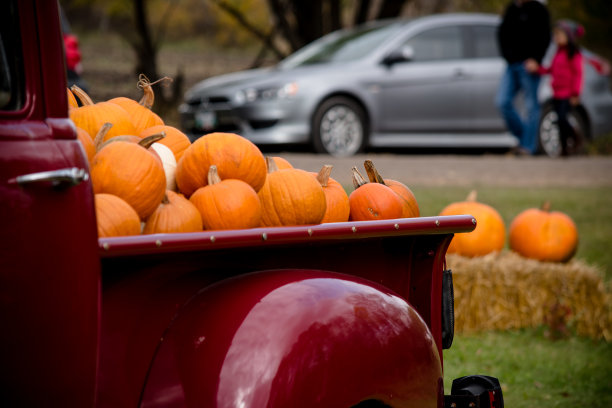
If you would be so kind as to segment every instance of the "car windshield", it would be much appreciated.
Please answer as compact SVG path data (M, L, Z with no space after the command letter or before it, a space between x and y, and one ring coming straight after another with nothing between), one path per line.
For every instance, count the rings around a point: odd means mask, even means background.
M379 46L396 33L399 30L401 22L372 25L367 25L354 29L338 31L323 37L298 51L287 58L280 63L280 67L285 69L308 65L332 62L341 62L352 61L361 58Z

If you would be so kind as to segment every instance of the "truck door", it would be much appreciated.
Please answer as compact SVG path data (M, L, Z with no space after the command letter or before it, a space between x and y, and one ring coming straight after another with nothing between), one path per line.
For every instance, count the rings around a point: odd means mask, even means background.
M94 205L91 185L88 181L88 166L84 152L76 138L73 126L67 117L66 81L57 2L45 0L5 0L0 3L0 362L0 406L49 406L80 407L93 406L95 399L99 316L99 265Z

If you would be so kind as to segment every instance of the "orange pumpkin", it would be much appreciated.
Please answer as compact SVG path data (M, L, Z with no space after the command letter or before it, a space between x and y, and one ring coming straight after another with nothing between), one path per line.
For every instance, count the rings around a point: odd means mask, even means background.
M352 167L352 173L353 183L355 190L349 195L350 213L350 220L355 221L377 220L401 218L403 211L403 205L400 197L388 187L380 183L367 183L356 167Z
M89 134L84 130L76 127L77 138L82 145L84 149L89 163L91 162L96 153L96 148L94 142Z
M70 90L68 87L67 90L68 106L69 110L73 108L77 108L79 106L75 96L74 95Z
M256 192L263 186L266 179L266 164L263 154L254 144L244 137L230 133L211 133L199 138L185 150L183 156L177 165L176 179L179 190L187 196L191 195L199 188L207 185L207 174L211 165L216 165L221 179L237 179L247 182Z
M308 172L298 169L290 169L278 170L274 161L268 158L267 162L269 171L265 184L258 193L262 207L262 226L282 226L319 224L325 215L326 207L326 198L323 189L317 180Z
M163 120L155 113L151 110L154 102L154 93L151 85L145 77L143 75L137 84L143 91L144 95L140 102L134 100L126 97L118 97L108 100L108 102L114 103L125 109L128 113L131 119L135 129L134 134L138 135L147 128L154 126L164 125Z
M470 257L486 255L492 252L501 251L505 244L506 230L504 222L497 210L490 206L476 201L477 197L476 191L472 191L468 196L465 201L453 203L445 207L440 214L441 216L454 215L469 214L473 216L477 223L475 229L468 233L461 233L455 234L447 251L448 252Z
M403 208L402 217L405 218L418 217L420 213L419 207L415 197L411 190L404 184L398 181L390 179L383 179L379 173L371 160L365 160L364 165L370 182L377 182L385 185L395 192L400 198L403 204Z
M575 254L578 244L578 232L575 224L569 216L561 212L555 211L550 212L550 202L545 202L541 209L533 208L525 210L515 217L510 226L509 245L512 250L525 257L542 261L563 262L569 261Z
M261 205L256 192L250 185L243 181L235 179L220 180L216 165L211 165L208 174L207 185L198 189L189 199L199 212L204 229L211 230L241 229L259 227L261 218Z
M104 124L108 122L112 123L112 127L106 134L104 140L105 141L115 136L124 135L131 135L135 133L135 129L127 111L118 105L107 102L94 103L85 92L73 85L72 89L79 98L83 106L76 108L70 109L69 113L70 117L77 127L84 129L90 135L96 135Z
M166 178L162 164L158 156L148 150L148 146L143 146L139 144L123 141L119 141L109 144L103 148L94 156L91 166L91 175L94 193L108 193L116 195L123 199L135 209L141 219L145 219L155 211L164 196L166 184Z
M173 233L194 232L203 231L202 219L198 210L192 203L183 196L172 191L167 190L161 204L157 208L152 215L148 217L143 230L143 234L166 233Z
M278 156L272 156L274 157L270 157L275 163L278 169L280 170L293 168L293 167L290 163L290 162L283 158Z
M189 138L181 131L174 127L166 125L158 125L147 128L139 134L139 137L144 138L151 135L164 132L163 133L167 136L158 143L163 144L170 148L174 154L177 164L184 152L191 144Z
M330 177L333 166L329 165L324 165L320 171L316 176L317 180L322 187L326 198L326 211L321 223L338 222L344 222L348 221L350 212L350 207L348 195L340 183Z
M136 235L140 234L141 228L140 220L135 210L126 202L117 196L109 194L94 194L98 234L99 237L106 237L121 236Z

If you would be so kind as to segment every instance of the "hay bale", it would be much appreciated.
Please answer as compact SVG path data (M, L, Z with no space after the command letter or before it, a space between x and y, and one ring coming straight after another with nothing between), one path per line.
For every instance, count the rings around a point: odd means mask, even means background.
M612 340L612 293L606 286L599 270L578 260L573 260L567 263L542 262L522 257L510 250L481 257L468 258L452 254L447 255L447 264L453 273L455 300L455 329L459 332L473 332L485 330L501 330L557 325L563 330L564 325L575 330L577 334L597 339Z

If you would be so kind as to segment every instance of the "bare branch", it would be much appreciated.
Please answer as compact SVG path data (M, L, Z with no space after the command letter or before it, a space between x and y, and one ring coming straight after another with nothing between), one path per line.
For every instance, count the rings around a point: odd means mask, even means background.
M214 4L226 12L231 16L248 31L254 35L264 43L267 47L273 51L277 58L281 59L287 56L273 43L272 38L263 33L263 32L248 21L242 12L227 2L222 0L211 0Z

